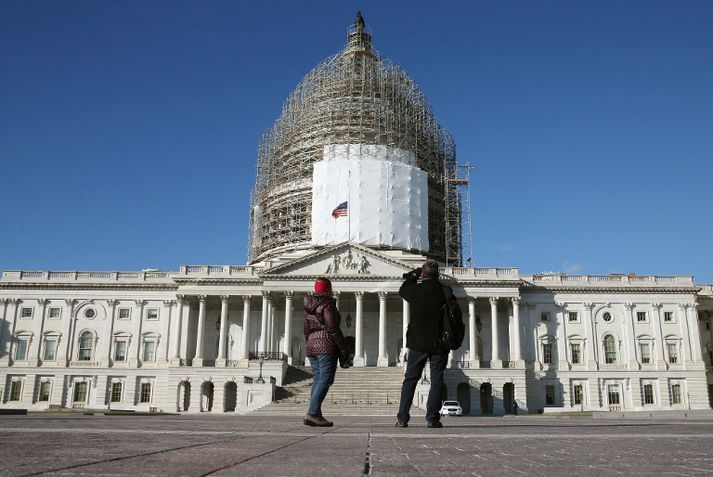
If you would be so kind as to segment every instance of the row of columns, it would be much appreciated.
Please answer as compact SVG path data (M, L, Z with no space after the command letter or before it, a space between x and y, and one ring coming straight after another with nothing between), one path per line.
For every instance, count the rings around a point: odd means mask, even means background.
M377 367L385 367L389 365L389 358L387 352L387 326L386 321L388 292L377 292L379 302ZM265 352L268 342L273 341L270 332L274 327L270 320L274 320L272 297L270 292L264 291L262 295L262 303L258 352ZM365 366L363 326L363 305L365 293L357 290L354 294L356 304L354 366ZM194 363L197 367L203 364L204 357L204 334L207 300L207 295L198 295L198 317ZM492 345L491 366L496 367L500 366L503 360L499 344L498 319L498 297L489 297L491 313L491 341ZM520 339L519 297L511 298L513 323L509 344L511 361L521 361ZM251 295L243 295L243 330L239 345L238 360L247 360L249 355L250 315ZM228 313L230 296L220 295L221 305L218 352L217 358L219 363L225 363ZM294 293L287 290L284 294L285 300L285 313L283 351L291 364L292 318L292 302ZM476 306L476 297L468 297L469 345L471 362L476 361L475 356L477 347ZM186 297L179 294L177 302L177 322L174 328L174 359L180 359L182 321ZM405 353L406 333L410 319L410 307L408 301L402 300L402 341ZM338 293L336 299L339 304Z

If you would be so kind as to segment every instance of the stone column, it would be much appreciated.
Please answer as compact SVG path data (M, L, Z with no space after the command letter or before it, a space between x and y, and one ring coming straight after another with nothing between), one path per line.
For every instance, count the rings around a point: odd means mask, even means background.
M476 297L468 297L468 306L469 328L469 342L470 362L469 364L470 368L479 368L479 363L478 359L481 358L477 355L476 324L476 313L475 309L476 301Z
M562 302L556 302L557 309L556 314L556 320L557 330L556 334L557 358L555 365L559 370L569 370L571 367L569 358L566 321L565 313L566 303Z
M335 305L338 310L341 311L340 306L340 292L338 291L333 291L332 295L335 300Z
M207 295L198 295L199 303L199 311L196 342L196 349L195 356L193 360L193 366L202 366L204 357L203 352L204 341L203 337L204 333L206 309Z
M587 344L588 348L588 369L593 370L598 369L598 348L596 330L596 325L593 318L592 311L595 304L587 302L584 303L585 313L585 319L587 323L584 327L587 334L589 335Z
M143 314L144 307L146 303L146 300L136 299L135 302L139 309L134 330L134 338L136 345L135 359L130 361L130 366L137 366L141 359L141 353L142 341L141 337Z
M513 313L513 334L511 343L511 360L515 362L515 366L519 368L524 367L524 361L522 360L521 345L520 314L519 312L520 300L519 296L511 298Z
M6 347L5 343L7 338L10 334L10 324L7 318L8 300L0 297L0 310L1 308L0 317L0 363L5 363L7 354L5 353ZM3 395L0 395L0 400L2 400ZM8 328L6 333L5 328Z
M401 362L405 364L406 360L406 355L408 351L406 344L407 342L407 331L410 320L410 306L409 302L402 298L402 349L400 357Z
M292 322L291 324L292 312L292 305L293 291L285 291L285 309L284 340L284 344L283 351L287 358L287 362L289 365L293 365L291 342L292 335L291 330Z
M662 336L662 326L660 313L661 303L652 303L652 326L654 330L655 343L654 344L656 357L654 358L658 369L666 369L667 366L664 354L664 344Z
M502 362L499 350L499 335L497 325L497 307L498 297L490 297L489 300L491 307L491 368L502 368Z
M41 358L42 358L43 338L43 332L45 316L46 308L48 301L47 299L37 299L38 303L40 306L40 311L39 318L36 329L37 333L36 339L37 345L37 350L35 364L36 366L40 366L42 361Z
M258 347L258 352L263 354L266 350L267 328L268 313L269 309L270 292L264 290L262 293L263 300L262 298L261 321L261 329Z
M366 365L363 350L363 304L364 292L358 291L355 294L356 307L355 328L355 351L354 364L355 366L362 367Z
M172 338L171 331L171 326L174 320L173 308L175 304L175 300L163 300L163 302L165 313L162 323L162 333L161 340L164 344L162 356L158 358L159 364L164 364L169 361L169 355L170 339Z
M221 303L221 308L219 338L218 353L216 365L222 367L226 366L226 333L228 317L229 297L228 295L220 295Z
M626 359L630 369L639 369L639 363L637 358L636 339L634 324L635 320L633 309L634 309L633 303L624 303L626 312L624 321L622 324L622 330L624 338Z
M692 347L691 352L691 356L694 362L698 362L703 360L702 356L700 330L699 327L700 323L697 310L699 304L694 302L688 306L688 318L687 320L689 327L690 342Z
M105 331L103 347L104 352L100 354L99 363L101 367L108 367L112 361L112 357L113 331L115 318L116 308L119 300L111 299L106 301L110 308L110 318L109 325Z
M174 340L174 348L172 360L172 365L179 365L180 361L182 326L184 299L185 299L184 295L177 295L177 301L176 322L174 326L175 331Z
M13 306L12 312L7 312L11 315L12 321L12 325L10 329L10 334L8 338L8 352L7 356L10 362L15 361L12 357L14 352L13 350L15 341L15 336L17 325L17 321L22 300L20 299L14 299L10 298L12 299L8 299L8 303Z
M73 310L76 303L76 299L65 299L65 307L63 316L66 321L62 337L65 341L65 345L58 350L58 362L66 366L71 359L72 353L72 337L74 317L73 316Z
M379 304L379 339L377 367L388 367L388 357L386 349L386 308L387 292L378 292Z
M273 351L273 337L274 317L273 313L274 311L273 307L272 296L271 295L268 301L267 314L267 330L265 350L263 351L270 353Z
M248 295L243 295L243 323L240 344L239 356L238 357L240 367L248 367L249 357L249 346L250 324L250 301L251 297Z

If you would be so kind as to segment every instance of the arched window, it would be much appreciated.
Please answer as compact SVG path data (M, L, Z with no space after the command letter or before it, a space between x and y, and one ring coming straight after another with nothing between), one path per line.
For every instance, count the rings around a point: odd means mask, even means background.
M92 357L93 339L93 334L88 330L83 332L80 336L79 341L79 346L78 361L91 361Z
M616 343L615 338L611 335L605 336L603 341L605 356L605 363L609 364L616 363Z

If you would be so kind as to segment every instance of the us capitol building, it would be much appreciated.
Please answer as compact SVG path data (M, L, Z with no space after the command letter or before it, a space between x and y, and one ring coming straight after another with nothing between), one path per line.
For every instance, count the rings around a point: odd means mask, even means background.
M442 263L442 280L453 286L465 315L467 333L462 348L451 353L446 378L448 399L458 399L470 415L518 412L702 409L711 408L713 344L713 287L697 285L691 276L521 274L517 268L482 268L467 266L470 235L467 175L456 161L454 140L437 122L423 92L403 70L379 56L360 14L348 31L346 47L311 70L287 99L280 117L259 142L256 183L251 198L248 265L187 265L176 271L5 271L0 280L0 407L32 409L82 408L185 412L249 412L272 403L290 371L305 365L301 304L320 274L332 279L343 318L342 329L354 354L355 369L337 372L339 377L366 367L400 385L410 307L397 295L403 273L432 258ZM419 392L414 404L423 407L424 393Z

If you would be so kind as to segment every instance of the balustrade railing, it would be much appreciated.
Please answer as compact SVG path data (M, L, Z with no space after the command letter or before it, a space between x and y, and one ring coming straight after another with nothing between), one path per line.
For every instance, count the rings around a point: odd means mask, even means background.
M597 275L576 275L554 274L541 274L532 276L534 281L557 283L582 283L605 284L651 284L668 285L672 284L693 285L693 277L689 276L649 276L627 275L617 275L619 274L601 276Z
M180 359L179 362L179 366L185 367L189 367L192 366L192 359Z
M72 367L97 367L99 366L99 362L97 361L70 361L69 366Z
M262 357L264 361L286 361L287 357L285 353L281 352L269 352L255 353L251 352L249 355L249 359L259 359Z

